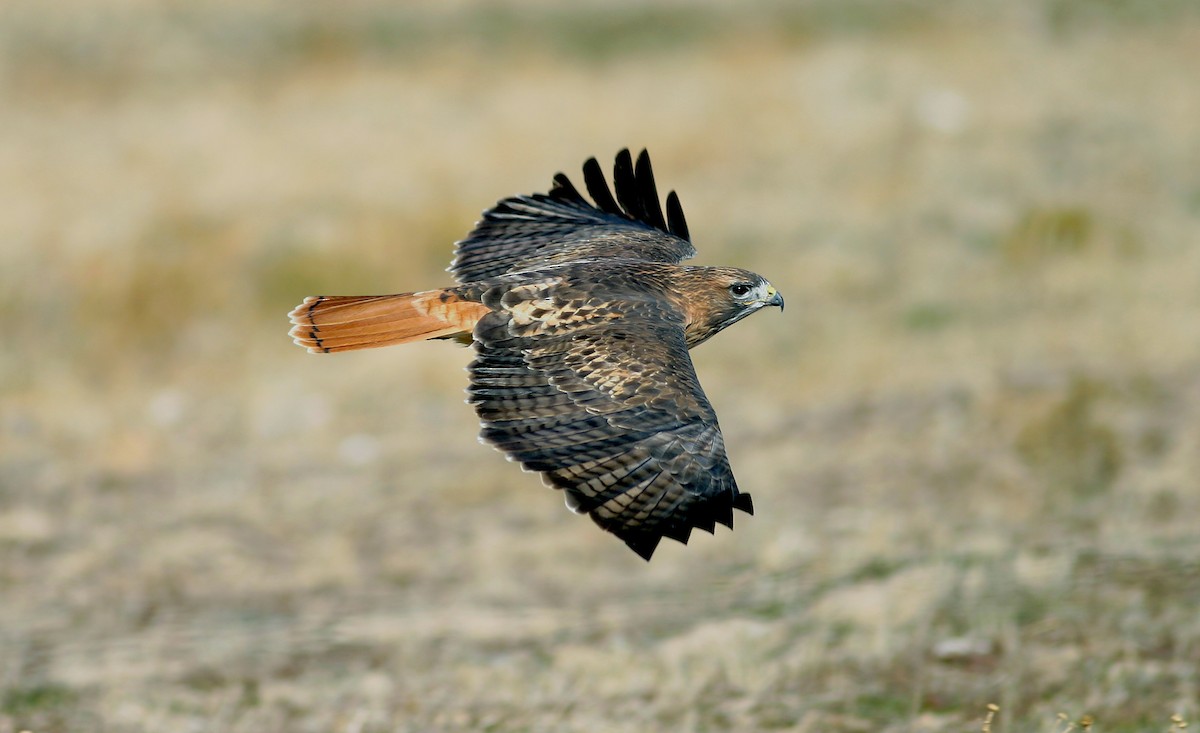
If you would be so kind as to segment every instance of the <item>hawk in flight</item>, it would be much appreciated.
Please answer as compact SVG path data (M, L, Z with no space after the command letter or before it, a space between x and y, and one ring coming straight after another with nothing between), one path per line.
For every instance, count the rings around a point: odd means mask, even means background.
M716 522L732 528L734 508L752 514L751 495L739 492L729 465L716 415L701 387L688 350L764 306L784 307L784 299L765 278L743 269L680 265L695 253L676 193L667 194L665 217L645 150L634 160L627 149L616 156L612 191L594 157L583 165L583 182L593 202L586 200L564 174L555 175L550 192L501 199L457 246L450 270L459 285L420 292L372 296L309 296L290 313L294 341L314 353L340 352L431 339L454 339L474 346L477 356L469 367L469 398L482 422L481 437L564 493L567 505L623 540L637 554L649 561L663 536L686 543L694 527L713 533Z

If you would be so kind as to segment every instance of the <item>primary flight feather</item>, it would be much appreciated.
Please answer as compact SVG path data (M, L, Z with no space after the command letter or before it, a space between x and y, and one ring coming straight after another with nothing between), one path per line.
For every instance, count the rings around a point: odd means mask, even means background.
M379 296L312 296L290 312L294 341L314 353L347 351L429 339L454 339L474 345L477 357L469 367L469 398L482 422L481 437L565 493L567 505L623 540L636 553L649 561L663 536L686 543L694 527L712 532L717 523L732 527L734 509L754 513L750 495L739 491L730 468L716 416L699 383L688 350L765 305L783 307L783 297L762 276L736 268L684 266L678 263L696 254L677 195L670 191L663 214L648 154L644 150L635 162L627 149L617 155L611 191L595 158L583 164L584 184L593 202L586 200L564 174L556 174L550 192L506 198L487 211L468 237L457 243L450 270L460 285L443 289Z

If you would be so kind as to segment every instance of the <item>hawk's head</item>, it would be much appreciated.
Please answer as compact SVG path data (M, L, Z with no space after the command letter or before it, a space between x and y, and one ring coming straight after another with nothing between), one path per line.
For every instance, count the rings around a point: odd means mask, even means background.
M736 268L714 267L688 268L696 279L694 284L695 292L689 293L686 301L689 307L687 333L689 347L697 345L720 331L763 307L772 306L784 307L784 299L772 284L756 273Z

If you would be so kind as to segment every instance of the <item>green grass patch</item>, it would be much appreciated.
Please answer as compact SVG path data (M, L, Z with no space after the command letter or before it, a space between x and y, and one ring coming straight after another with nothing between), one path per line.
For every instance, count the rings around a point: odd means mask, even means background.
M1077 377L1059 403L1050 408L1045 414L1027 424L1017 437L1016 450L1026 463L1042 477L1051 490L1066 490L1073 497L1082 498L1107 491L1118 477L1125 461L1124 452L1113 429L1099 416L1097 406L1106 392L1101 384Z
M919 332L933 332L942 330L953 323L958 315L954 308L948 304L942 303L919 303L911 306L905 310L902 316L903 325L910 331Z
M53 710L74 703L78 695L67 687L51 683L43 683L27 686L17 687L4 692L0 708L6 714L19 717Z

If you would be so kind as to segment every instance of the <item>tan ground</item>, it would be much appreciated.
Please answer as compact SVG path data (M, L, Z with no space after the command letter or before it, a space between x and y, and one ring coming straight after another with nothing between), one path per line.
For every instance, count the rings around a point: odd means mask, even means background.
M993 731L1061 731L1091 714L1095 731L1168 731L1172 714L1200 719L1200 19L1190 1L846 2L712 6L419 4L179 3L12 0L0 20L0 400L0 731L979 731L988 702L1002 706ZM305 294L396 291L441 285L452 241L497 197L545 188L552 174L627 146L651 149L662 187L679 190L704 262L755 268L787 295L787 312L758 315L696 351L697 368L720 415L736 472L760 514L686 547L666 542L650 565L563 508L560 498L475 441L476 420L461 400L469 351L441 343L334 357L308 356L288 341L285 312Z

